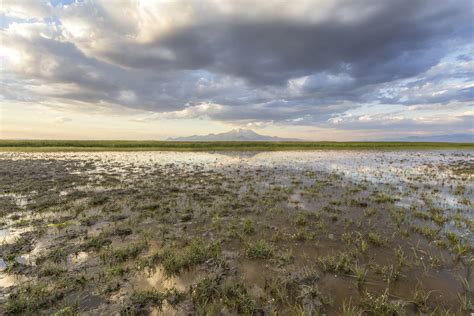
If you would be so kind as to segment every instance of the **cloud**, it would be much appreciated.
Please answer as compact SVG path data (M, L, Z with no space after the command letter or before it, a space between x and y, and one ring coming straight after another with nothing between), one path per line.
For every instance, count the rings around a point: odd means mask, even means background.
M457 109L447 110L445 105L441 113L426 111L425 109L413 108L409 112L400 110L387 113L378 113L372 114L369 112L359 114L345 113L335 116L327 120L326 124L320 124L325 127L331 127L343 130L357 130L374 131L381 130L385 131L390 130L398 132L406 132L421 131L434 134L446 134L466 132L473 132L474 112L471 110L464 110L462 107ZM452 106L456 108L456 104Z
M347 119L344 114L368 104L425 107L455 104L467 107L473 104L473 69L472 18L472 2L463 0L434 2L422 0L380 1L370 0L351 1L339 0L313 1L225 1L219 0L197 1L120 1L79 1L53 5L46 1L6 1L2 2L3 28L0 32L2 67L2 88L0 92L4 100L69 104L108 105L148 111L150 116L138 120L207 118L212 120L239 123L250 126L259 124L324 125L330 122L352 129L364 122L388 122L383 116L371 115ZM432 115L441 115L441 110L432 108ZM411 120L414 125L422 121Z
M71 122L72 120L71 118L65 117L56 117L53 122L54 123L59 124L68 123L66 122Z
M2 0L2 10L5 15L17 18L26 19L30 19L34 18L41 19L44 17L50 16L52 13L51 9L52 9L51 5L45 0L37 0L33 1L25 0Z

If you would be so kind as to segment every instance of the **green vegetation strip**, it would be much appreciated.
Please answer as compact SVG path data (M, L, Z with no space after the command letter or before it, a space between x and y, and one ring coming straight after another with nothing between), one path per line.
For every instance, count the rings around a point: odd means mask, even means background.
M66 151L234 151L271 151L294 150L322 150L326 149L361 150L399 150L422 149L457 149L474 150L474 143L404 142L241 142L237 141L219 142L186 142L164 141L105 141L95 140L91 141L75 140L0 140L0 151L19 151L23 152L38 151L43 152Z

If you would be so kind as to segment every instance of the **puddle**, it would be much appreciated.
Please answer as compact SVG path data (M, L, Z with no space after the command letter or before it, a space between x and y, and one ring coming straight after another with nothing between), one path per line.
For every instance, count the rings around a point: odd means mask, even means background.
M71 265L78 266L86 262L89 257L89 254L86 252L81 251L76 254L71 254L67 256L67 263Z
M26 227L20 228L9 228L1 229L0 232L0 244L10 244L14 242L20 238L21 234L31 231L33 229L30 225Z
M0 272L0 288L5 288L13 286L16 284L17 284L28 281L28 278L22 275L16 275L6 274L2 272Z
M0 229L0 241L5 241L6 237L9 235L10 229L8 228L3 228L5 229Z
M14 201L15 205L21 208L24 208L28 203L28 196L14 193L8 193L4 194L0 194L0 197L6 197L11 199Z
M162 268L158 268L149 275L141 275L134 281L134 285L139 288L149 289L150 288L154 288L164 292L167 289L175 288L180 291L184 291L202 274L192 270L190 271L186 271L179 276L167 276Z

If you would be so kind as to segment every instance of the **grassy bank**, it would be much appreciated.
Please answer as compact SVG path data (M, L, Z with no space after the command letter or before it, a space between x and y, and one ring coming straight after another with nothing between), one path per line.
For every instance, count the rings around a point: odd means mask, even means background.
M419 149L459 149L474 150L474 143L444 143L422 142L241 142L237 141L219 142L184 142L162 141L120 141L112 140L108 141L98 140L89 141L79 140L0 140L0 151L43 151L47 152L52 151L222 151L220 150L229 151L235 150L240 151L267 151L290 150L319 150L323 149L366 150L396 150Z

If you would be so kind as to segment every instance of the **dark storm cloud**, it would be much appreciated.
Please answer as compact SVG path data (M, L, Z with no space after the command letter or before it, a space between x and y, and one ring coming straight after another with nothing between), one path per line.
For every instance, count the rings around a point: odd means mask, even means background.
M346 22L329 19L318 23L305 23L305 21L288 21L265 19L257 21L236 21L220 20L179 28L143 47L145 51L143 55L134 48L123 51L115 50L105 53L115 62L132 67L164 69L206 69L247 79L255 84L269 85L285 85L290 78L309 75L323 71L338 73L343 72L356 79L359 85L384 82L413 76L426 70L437 63L446 52L447 39L468 39L471 32L469 2L459 1L437 2L435 6L432 1L387 1L369 16L360 20ZM146 51L153 48L167 49L176 57L173 61L147 55Z

